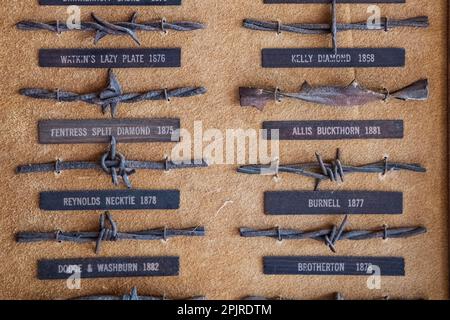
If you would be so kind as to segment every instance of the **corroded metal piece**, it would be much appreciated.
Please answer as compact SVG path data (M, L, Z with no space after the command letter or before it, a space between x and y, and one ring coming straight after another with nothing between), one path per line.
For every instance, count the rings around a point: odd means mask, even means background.
M393 92L385 91L377 91L364 88L358 82L354 81L348 86L324 86L312 87L309 83L305 82L298 93L291 93L283 92L278 89L266 89L247 87L240 87L240 103L242 107L254 107L262 111L269 102L280 101L284 98L289 98L322 105L342 107L360 106L379 101L386 101L390 99L396 99L406 101L423 101L428 99L428 79L422 79L408 86Z

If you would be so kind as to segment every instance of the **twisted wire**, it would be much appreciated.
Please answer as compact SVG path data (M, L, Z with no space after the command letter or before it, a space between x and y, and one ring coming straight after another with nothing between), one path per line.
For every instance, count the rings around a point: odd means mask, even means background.
M112 23L99 17L92 13L91 15L94 21L90 22L82 22L75 28L71 25L64 23L60 23L59 21L47 23L32 21L22 21L16 24L16 27L20 30L30 31L39 30L43 30L58 33L73 31L92 31L96 32L94 42L97 43L103 38L108 35L122 35L131 37L139 46L141 44L135 31L147 31L145 32L160 31L167 32L167 30L180 31L178 32L192 31L206 28L205 25L197 22L181 21L169 22L164 18L158 21L145 22L141 23L137 23L137 13L133 14L129 22L118 22Z
M170 89L164 89L152 90L142 93L123 93L121 86L111 68L109 71L109 81L108 85L104 90L97 92L82 94L75 93L67 91L42 89L38 88L25 88L20 90L21 95L37 99L55 100L59 102L77 102L77 101L100 106L105 114L109 108L113 118L117 113L117 108L120 103L136 103L146 101L164 100L169 101L173 98L186 98L205 94L207 90L203 87L186 87Z
M100 216L100 228L98 232L64 232L60 231L45 233L47 232L21 232L16 235L16 241L19 243L25 243L49 241L82 243L91 242L95 242L96 244L95 252L99 255L102 242L106 241L113 242L123 240L139 240L143 241L160 240L166 240L173 237L200 237L205 235L205 227L200 227L181 229L171 229L163 228L124 233L125 232L119 232L117 223L113 220L112 216L108 211Z
M316 34L330 34L333 26L329 24L306 24L301 23L283 24L280 22L263 21L250 19L245 19L243 25L245 28L258 31L287 32L301 34L307 34L311 35ZM415 28L427 28L429 25L428 17L424 16L420 16L412 18L399 20L393 19L389 19L385 17L381 18L380 23L373 25L369 25L367 21L363 22L344 24L346 23L336 23L336 32L355 31L378 30L387 31L391 29L408 27Z
M376 239L394 239L415 237L426 233L427 229L424 227L409 227L389 228L384 225L382 229L376 230L361 230L345 231L345 229L348 224L348 216L345 217L343 221L339 226L334 225L331 229L329 228L312 231L306 231L276 228L265 230L259 230L248 228L241 228L240 233L241 237L251 238L258 237L265 237L278 239L279 241L288 240L315 240L323 242L332 252L337 253L336 244L338 241L349 240L358 241Z

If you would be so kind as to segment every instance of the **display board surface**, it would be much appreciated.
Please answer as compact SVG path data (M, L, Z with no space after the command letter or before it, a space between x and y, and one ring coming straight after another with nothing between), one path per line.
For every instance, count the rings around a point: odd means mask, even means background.
M280 158L283 163L314 161L316 151L326 158L333 158L337 147L341 148L343 161L352 164L362 164L381 160L385 155L396 161L419 163L428 169L427 174L393 173L383 177L376 175L356 175L348 177L344 184L322 183L322 189L404 192L403 215L350 216L350 228L375 228L386 224L390 226L421 225L428 227L428 233L422 237L400 240L357 242L342 241L337 246L339 256L400 256L405 258L405 277L382 278L381 290L368 290L366 277L339 276L307 277L295 275L271 276L263 275L263 256L284 256L333 255L325 245L315 241L285 241L279 243L272 239L248 239L239 237L239 227L270 228L275 226L308 230L340 223L342 216L272 216L264 214L264 191L313 190L314 181L293 175L282 175L278 178L241 175L236 173L237 164L217 165L203 170L162 172L142 171L133 176L133 186L138 189L178 189L182 192L180 209L176 211L126 211L113 213L122 231L149 229L165 226L172 228L206 226L207 236L193 239L174 238L166 242L120 242L103 244L101 257L142 256L180 256L179 277L92 279L81 280L81 290L68 290L65 281L42 281L37 279L37 261L45 259L94 258L93 244L42 243L38 244L16 244L14 236L17 231L97 230L98 212L47 212L39 209L39 193L43 191L112 189L109 176L93 171L65 172L61 174L15 175L15 167L20 164L65 160L95 159L108 148L103 144L57 145L39 145L38 121L53 119L106 119L96 107L80 103L59 103L29 99L18 94L23 87L59 88L82 92L103 88L108 72L102 69L43 68L38 66L39 48L135 48L136 44L127 37L106 37L94 46L92 34L76 32L60 34L18 31L14 25L21 20L51 21L67 19L66 7L40 6L35 0L3 1L1 12L1 114L0 155L2 170L0 218L0 299L63 299L94 294L125 294L135 285L141 294L165 294L171 297L204 295L211 299L237 299L249 295L303 299L325 298L338 290L349 299L373 299L388 295L392 297L448 299L448 223L447 71L448 3L444 0L409 0L404 4L380 4L382 14L394 19L427 15L431 21L429 29L396 29L388 32L360 31L339 33L338 42L340 47L402 47L406 49L406 64L405 68L335 69L266 69L261 67L261 48L331 47L330 37L253 31L242 28L242 19L279 20L285 23L304 22L329 22L330 6L323 4L264 4L262 0L241 0L218 1L184 0L182 6L153 7L82 7L82 20L89 20L92 11L109 21L126 21L136 11L142 21L160 19L197 21L207 24L207 29L189 33L138 33L143 47L182 48L181 68L115 69L125 92L177 86L206 86L207 95L182 100L146 102L119 107L118 118L180 118L182 127L194 132L194 121L202 121L203 129L260 129L264 121L305 120L404 120L404 138L400 140L280 141ZM431 98L423 102L405 102L373 103L363 107L333 108L293 101L269 105L263 112L239 106L238 87L243 86L278 87L296 91L305 80L315 85L348 84L354 80L370 88L400 88L421 78L429 78ZM142 144L119 144L119 149L130 158L160 160L169 155L174 144L146 143ZM368 4L338 4L338 20L346 22L366 21Z

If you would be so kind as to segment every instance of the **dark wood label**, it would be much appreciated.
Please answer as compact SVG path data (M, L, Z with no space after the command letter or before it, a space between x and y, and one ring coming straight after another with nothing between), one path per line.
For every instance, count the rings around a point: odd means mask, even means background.
M329 256L325 257L313 256L290 256L286 257L264 257L264 274L269 275L340 275L363 276L377 275L382 276L405 276L405 263L403 258L399 257L343 257Z
M66 6L70 5L87 6L172 6L181 5L182 0L39 0L39 4L42 5Z
M347 121L331 120L329 121L267 121L263 123L263 127L266 139L276 139L272 134L277 134L280 140L333 140L356 139L401 139L404 135L404 122L401 120L363 120Z
M38 260L38 279L42 280L67 279L73 276L77 276L80 278L103 278L124 277L177 276L179 273L179 257L115 257L113 258L88 258L72 259Z
M110 143L111 137L115 137L118 142L123 142L127 143L136 142L176 142L180 141L180 136L179 132L180 126L180 119L114 119L110 120L45 120L39 121L39 142L42 144L62 144L85 143Z
M314 215L337 214L403 214L403 194L399 192L376 192L354 191L281 191L279 192L266 192L264 201L266 214L273 215Z
M181 48L126 48L114 49L110 48L108 49L40 49L39 54L39 66L44 67L75 68L166 68L181 67Z
M291 4L295 3L304 4L330 4L332 0L264 0L264 3L271 4ZM405 0L336 0L337 3L362 4L381 3L404 3L407 1Z
M174 210L179 209L180 203L180 192L176 190L105 190L103 191L93 190L91 191L67 191L41 192L40 197L40 207L42 210L55 211L91 210Z
M361 68L384 67L405 67L405 50L401 48L339 48L336 55L332 49L328 48L301 48L273 49L262 49L262 66L265 68L346 68L350 67Z

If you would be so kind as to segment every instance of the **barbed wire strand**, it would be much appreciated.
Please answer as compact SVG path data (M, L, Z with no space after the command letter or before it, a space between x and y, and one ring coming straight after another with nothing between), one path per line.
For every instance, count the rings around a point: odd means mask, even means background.
M330 34L332 25L328 24L304 24L300 23L284 24L279 21L275 22L250 19L245 19L243 25L245 28L258 31L281 32L286 32L302 34ZM386 17L382 17L379 24L372 25L368 25L367 21L362 22L345 24L343 23L337 23L336 26L337 32L354 31L384 30L384 31L396 28L403 28L407 27L416 28L427 28L429 25L428 17L424 16L417 17L399 20L389 19Z
M348 240L359 241L363 240L380 239L386 240L391 239L408 238L418 236L426 233L427 229L421 226L415 227L407 227L389 228L384 225L382 229L376 230L362 230L344 231L348 223L348 216L347 214L340 225L324 229L312 231L306 231L276 228L265 230L259 230L248 228L240 228L240 235L245 238L264 237L273 238L279 241L288 240L314 240L323 242L332 252L336 253L336 243L339 241Z
M299 164L285 165L274 164L268 165L247 165L239 167L237 171L240 173L254 175L268 175L271 171L276 177L280 173L288 173L300 175L306 177L316 179L316 185L315 189L317 190L321 181L328 180L335 182L344 182L346 174L363 173L376 173L385 175L390 172L403 170L420 173L425 173L426 169L419 164L398 163L390 162L387 156L381 161L374 163L358 166L351 166L343 165L341 155L341 150L337 149L335 161L325 162L320 154L316 153L317 162Z
M36 164L21 165L16 168L16 173L19 174L50 172L60 173L66 170L83 170L100 169L111 176L114 185L119 185L119 176L128 188L132 188L131 182L129 178L131 175L135 174L137 169L156 170L171 171L169 170L180 169L201 168L208 167L207 161L203 159L199 160L179 161L171 161L167 158L163 161L159 162L127 160L125 156L117 151L117 143L115 137L111 137L111 142L109 151L103 154L99 161L62 161L58 160L55 162Z
M102 295L90 296L75 298L69 300L92 301L121 301L119 300L126 301L140 301L163 300L175 300L165 297L167 296L142 296L138 295L137 289L135 286L131 291L131 293L122 296ZM202 296L197 296L193 297L185 298L179 300L206 300L206 297Z
M19 30L30 31L42 30L60 34L60 33L72 31L92 31L96 32L94 42L97 43L103 38L109 35L123 35L131 37L139 46L141 44L136 33L138 31L147 31L145 32L159 31L166 32L170 30L181 32L193 31L205 28L205 25L197 22L181 21L168 22L165 18L155 21L139 23L137 21L137 13L133 14L129 22L118 22L112 23L99 17L92 13L91 15L94 21L90 22L82 22L77 26L68 25L67 23L62 23L58 21L47 23L32 21L22 21L16 24L16 26Z
M171 101L172 98L186 98L204 94L208 91L203 87L186 87L170 89L162 89L152 90L141 93L123 93L121 86L117 78L112 69L109 69L109 79L107 87L103 91L81 94L67 91L55 90L51 90L36 88L25 88L20 90L21 95L37 99L54 100L60 102L84 102L102 107L102 112L105 113L110 109L112 118L117 115L117 108L120 103L136 103L144 101L153 101L160 100Z
M64 232L60 231L52 232L19 232L16 236L17 243L30 243L50 241L63 242L72 242L77 243L96 242L96 246L95 250L96 254L100 254L101 244L105 241L114 242L122 240L138 240L143 241L162 240L166 241L170 238L177 237L200 237L205 236L205 228L201 227L178 229L173 229L163 228L140 231L132 232L119 232L117 224L110 213L107 212L100 215L100 227L98 232Z

